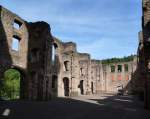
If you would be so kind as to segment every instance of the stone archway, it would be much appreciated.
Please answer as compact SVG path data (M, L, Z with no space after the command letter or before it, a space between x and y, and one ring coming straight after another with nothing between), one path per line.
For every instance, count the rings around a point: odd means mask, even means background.
M65 77L63 78L64 88L64 96L69 96L69 78Z
M9 68L5 70L2 75L3 75L1 80L0 87L0 96L2 99L11 100L15 100L22 99L24 96L24 75L22 71L20 69L16 68Z

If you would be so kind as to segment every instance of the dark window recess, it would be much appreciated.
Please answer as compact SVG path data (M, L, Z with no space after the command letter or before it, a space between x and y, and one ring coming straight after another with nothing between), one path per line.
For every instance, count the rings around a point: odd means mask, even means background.
M111 66L111 72L115 72L115 66Z
M15 19L14 22L13 26L15 27L13 28L19 29L20 29L20 28L22 25L22 23L18 20Z
M69 61L65 61L64 63L65 69L65 71L69 71Z
M125 72L128 72L128 64L126 64L124 66L125 68Z
M80 68L80 75L83 76L83 68Z
M122 65L118 65L118 72L122 72Z

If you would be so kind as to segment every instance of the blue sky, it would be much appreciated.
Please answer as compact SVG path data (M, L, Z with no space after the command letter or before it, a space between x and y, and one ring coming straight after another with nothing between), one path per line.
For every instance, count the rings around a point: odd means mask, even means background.
M44 21L48 22L51 26L52 34L57 37L63 41L72 41L77 43L77 48L79 52L90 53L92 58L97 59L101 59L115 57L119 57L126 56L131 54L135 54L137 52L138 40L138 33L141 29L141 0L0 0L0 4L10 10L14 12L24 19L28 21Z

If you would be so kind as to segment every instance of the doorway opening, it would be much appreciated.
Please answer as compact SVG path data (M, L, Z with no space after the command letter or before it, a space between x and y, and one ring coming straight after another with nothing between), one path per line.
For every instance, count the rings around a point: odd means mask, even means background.
M64 79L63 77L64 89L64 96L69 96L69 80L66 76Z
M80 83L80 90L82 95L84 95L84 89L83 82L85 81L81 80Z

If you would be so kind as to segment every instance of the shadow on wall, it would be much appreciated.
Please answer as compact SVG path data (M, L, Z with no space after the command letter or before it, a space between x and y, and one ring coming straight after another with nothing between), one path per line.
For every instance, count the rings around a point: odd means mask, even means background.
M52 81L52 85L55 81L55 88L52 88L52 91L53 95L52 93L53 97L57 97L58 96L58 92L59 84L58 85L59 76L61 68L61 66L60 59L58 55L55 55L55 59L54 64L52 69L53 71L53 75L56 75L57 77L58 78L54 80L53 78ZM63 79L62 78L62 80L63 80Z
M145 72L143 73L145 73L143 77L143 78L145 82L145 107L149 109L150 109L150 20L144 27L144 23L142 27L143 27L143 49L144 49L143 53L143 57L144 61L143 66L145 68Z
M12 36L14 35L13 33L11 37L9 33L8 34L9 30L6 33L6 29L12 29L8 27L13 27L11 23L12 22L14 22L10 20L10 22L8 19L8 24L4 19L6 15L7 14L3 13L6 10L4 9L0 6L0 14L2 14L6 14L2 16L4 17L1 16L3 15L1 15L0 22L0 88L4 87L3 86L4 80L4 72L8 70L9 69L15 69L19 71L21 75L20 86L20 99L23 99L27 97L28 96L24 93L28 91L25 91L25 70L27 69L22 69L22 68L18 66L14 63L13 62L12 58L16 56L17 53L12 49L12 41L13 43L12 38L13 40ZM18 58L19 61L19 56L17 56ZM1 92L3 90L1 89L0 89ZM10 17L9 14L8 17ZM11 44L10 46L8 45Z
M127 86L126 88L125 86L125 90L128 90L129 89L132 93L137 94L139 95L140 99L144 101L145 105L146 108L148 105L149 100L148 97L149 97L148 94L149 94L148 89L149 85L148 82L149 78L148 77L149 73L148 72L148 67L147 67L149 62L150 56L149 54L150 50L150 44L147 40L149 39L150 35L149 33L150 29L150 22L148 22L147 25L143 26L143 32L142 32L143 34L141 38L139 43L138 56L137 68L135 72L132 75L131 80Z
M143 29L142 33L143 33L141 41L139 44L140 49L139 49L138 53L139 51L139 59L137 71L138 75L137 80L138 80L142 90L140 90L140 96L144 101L145 105L145 109L146 108L150 109L150 94L149 90L150 90L149 88L150 86L149 82L150 78L150 70L149 72L150 68L150 40L149 42L150 36L150 32L149 34L150 28L150 22L148 22L144 27L144 23L143 25L142 24ZM143 20L143 24L144 22Z
M5 30L1 19L0 21L0 98L2 98L2 90L4 79L4 72L11 67L12 63L12 61L11 57L9 53L9 48L7 39ZM2 9L0 5L0 16L2 13Z
M29 75L29 79L28 84L30 84L29 89L29 98L32 100L48 100L51 98L50 89L50 81L52 78L50 75L52 69L51 68L51 48L52 42L51 44L52 37L49 24L46 23L46 22L40 21L42 22L38 22L32 23L33 22L27 23L28 33L29 31L28 49L28 59L27 70Z
M2 80L3 76L3 75L5 71L6 70L10 68L11 68L12 62L11 56L9 52L9 47L6 34L2 21L1 19L0 21L0 80L1 78L0 82ZM0 14L2 14L2 9L0 5Z
M141 46L141 42L138 50L137 62L136 60L135 64L133 63L132 65L133 69L131 70L134 70L135 66L133 65L136 65L136 69L133 73L132 71L131 78L131 79L128 83L126 87L124 87L124 91L128 93L129 94L138 95L139 99L142 101L144 101L144 82L145 78L144 80L145 74L144 75L145 70L143 64L144 63L143 58L143 47Z
M2 17L0 19L0 98L5 98L7 97L3 97L2 93L6 93L3 88L4 86L4 75L5 71L6 71L11 68L16 69L22 74L18 68L14 66L13 67L12 57L10 53L12 50L12 48L11 50L8 43L8 39L6 38L8 38L7 34L9 33L6 33L6 28L4 28L4 24L7 25L5 22L5 20L4 22ZM3 8L0 6L0 15L3 14L2 12Z
M141 75L142 75L139 68L138 69L139 65L138 63L138 66L136 70L136 71L131 74L131 79L128 83L126 87L124 87L124 92L128 92L126 93L129 94L138 95L140 99L140 100L144 101L144 81Z

